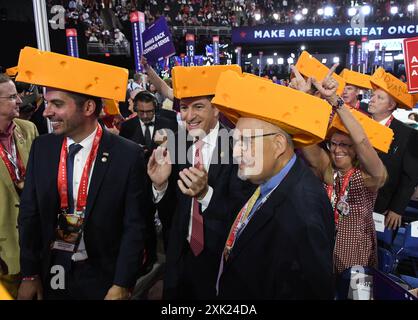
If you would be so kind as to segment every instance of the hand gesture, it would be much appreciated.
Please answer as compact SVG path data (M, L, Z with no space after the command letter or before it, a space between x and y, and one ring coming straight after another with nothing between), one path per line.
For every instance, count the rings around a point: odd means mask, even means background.
M312 78L312 82L313 84L317 89L320 93L323 98L327 100L331 100L336 96L336 92L338 88L338 83L332 76L338 66L338 64L334 64L330 69L325 78L320 82L319 82L314 78Z
M309 77L306 81L305 79L300 73L296 67L297 66L291 65L290 69L291 67L292 72L295 76L295 77L291 79L289 86L290 87L297 90L307 93L310 93L312 85L312 79Z
M160 146L154 150L149 160L147 167L147 172L154 186L157 190L161 190L165 187L172 170L172 166L169 151L164 147Z
M206 171L202 165L200 168L191 167L187 169L182 170L179 174L180 178L178 181L178 185L183 194L193 197L203 198L208 190L208 175Z

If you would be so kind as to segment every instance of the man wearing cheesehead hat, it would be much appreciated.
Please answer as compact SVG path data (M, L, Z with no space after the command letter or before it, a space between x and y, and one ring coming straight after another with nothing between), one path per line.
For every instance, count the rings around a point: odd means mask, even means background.
M18 222L21 253L20 261L23 278L18 295L19 299L127 299L137 279L142 260L145 216L147 208L144 183L146 176L142 150L138 145L109 133L98 124L98 117L101 110L101 98L124 100L128 70L49 52L44 52L26 46L20 53L17 80L47 87L45 98L47 102L44 114L51 122L54 133L39 137L34 141L28 161L27 178L22 197Z
M306 165L295 155L294 146L301 147L317 143L325 138L331 107L323 100L248 74L241 75L226 71L220 77L212 103L236 124L234 135L234 158L238 161L240 178L248 180L258 186L253 195L248 198L245 205L235 212L235 218L225 242L222 257L218 260L219 266L217 285L218 296L223 299L333 299L333 280L332 257L334 245L334 225L330 203L320 182Z
M379 153L381 159L387 169L388 175L388 181L379 191L375 206L375 212L385 215L385 225L390 229L397 229L401 224L402 216L408 204L415 187L418 183L418 157L417 152L418 148L417 132L400 121L394 118L393 113L398 107L408 109L412 109L414 104L412 95L407 92L407 85L389 73L385 72L384 68L379 68L370 78L374 90L370 101L368 110L373 119L392 129L394 134L393 141L387 154Z
M362 103L359 99L360 91L363 90L371 90L372 88L370 80L370 75L368 75L357 72L347 69L343 69L339 76L345 80L346 86L345 84L344 90L341 96L345 103L352 108L364 113L368 115L368 106L366 103Z
M240 181L236 176L237 166L233 164L229 132L218 122L219 112L211 103L217 81L221 73L228 70L235 74L241 74L240 66L175 67L172 72L174 96L180 100L180 115L186 126L186 132L180 130L174 138L175 144L174 148L169 147L169 152L159 158L163 150L161 147L155 150L148 163L148 173L153 183L153 190L160 218L165 229L171 228L168 244L166 273L164 279L164 297L170 299L212 299L216 297L215 285L218 268L218 263L230 224L231 214L229 207L239 208L245 202L246 196L252 192L253 185ZM175 164L171 165L168 160L170 157Z

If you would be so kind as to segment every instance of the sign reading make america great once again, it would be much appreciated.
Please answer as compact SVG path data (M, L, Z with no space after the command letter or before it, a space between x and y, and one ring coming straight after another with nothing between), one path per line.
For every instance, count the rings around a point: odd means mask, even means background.
M293 25L284 27L279 26L241 27L232 29L232 40L234 44L272 44L288 42L314 41L335 40L353 40L365 36L369 39L406 38L418 35L418 21L401 21L385 24L367 24L361 28L352 28L349 24L345 25L307 25L297 26Z

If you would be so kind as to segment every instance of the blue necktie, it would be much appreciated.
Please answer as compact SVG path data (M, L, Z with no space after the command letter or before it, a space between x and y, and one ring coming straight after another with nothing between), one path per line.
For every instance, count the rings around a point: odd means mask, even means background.
M74 160L75 156L83 147L79 144L74 143L69 146L69 150L67 160L67 180L68 190L69 214L73 214L74 208L73 186L73 182Z

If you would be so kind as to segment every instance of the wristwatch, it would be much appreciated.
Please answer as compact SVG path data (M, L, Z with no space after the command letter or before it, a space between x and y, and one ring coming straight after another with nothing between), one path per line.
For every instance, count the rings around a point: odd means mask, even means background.
M345 104L344 100L340 97L338 97L336 101L332 106L334 110L338 110Z

